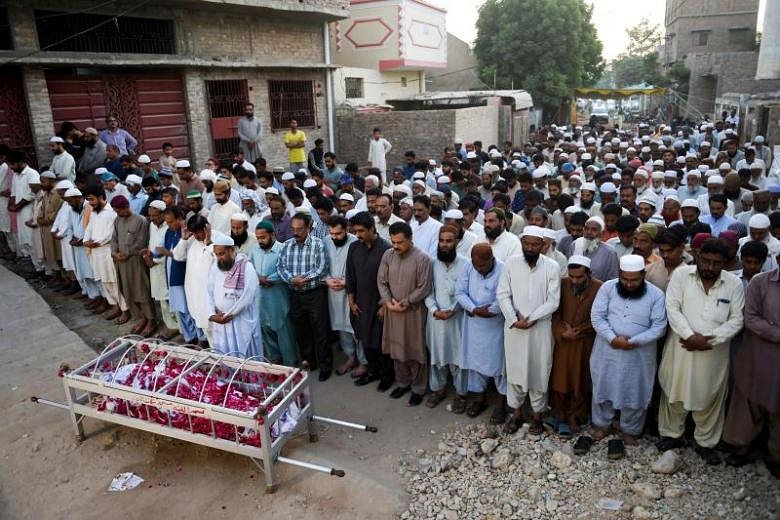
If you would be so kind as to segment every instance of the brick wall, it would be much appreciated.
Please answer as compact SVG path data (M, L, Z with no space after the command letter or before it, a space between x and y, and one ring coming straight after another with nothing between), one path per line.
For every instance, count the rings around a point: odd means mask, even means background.
M499 144L499 106L495 104L488 105L490 106L464 108L455 110L456 114L456 118L455 137L462 139L464 143L477 140L481 140L485 149L491 144Z
M39 166L50 164L52 156L48 143L54 126L47 85L43 69L39 67L26 67L23 69L25 89L32 133L35 144L36 153Z

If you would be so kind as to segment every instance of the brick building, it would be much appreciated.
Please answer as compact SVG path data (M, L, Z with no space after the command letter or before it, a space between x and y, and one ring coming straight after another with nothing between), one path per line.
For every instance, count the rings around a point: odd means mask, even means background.
M40 164L49 162L48 139L64 121L72 121L79 127L104 128L107 113L117 113L122 124L140 140L139 149L156 159L165 140L174 143L177 157L190 157L199 168L209 156L228 156L237 145L236 126L246 101L252 102L264 125L263 152L271 166L287 164L287 153L281 138L289 119L294 117L312 142L316 137L333 138L327 129L332 127L328 85L332 67L327 60L328 23L348 16L349 0L146 0L106 2L72 1L64 11L62 2L39 0L8 0L0 10L0 140L35 154Z

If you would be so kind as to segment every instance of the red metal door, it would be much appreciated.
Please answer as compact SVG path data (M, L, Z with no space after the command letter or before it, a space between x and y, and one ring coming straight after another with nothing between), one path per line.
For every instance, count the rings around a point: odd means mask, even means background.
M16 69L1 69L0 74L0 141L12 148L22 150L27 154L29 163L33 166L37 166L34 142L30 126L29 115L22 80L21 70Z
M135 136L139 143L136 153L146 153L155 161L161 154L163 142L171 142L175 147L174 155L178 158L190 158L189 141L182 80L179 76L154 74L138 75L69 76L52 73L47 75L47 83L55 128L59 128L63 121L71 121L80 129L91 126L100 130L105 128L105 116L110 113L117 114L123 127Z
M248 96L248 85L246 80L214 80L206 82L207 101L209 105L211 134L216 158L228 158L238 148L239 140L237 135L238 121L244 113L244 108L249 101Z

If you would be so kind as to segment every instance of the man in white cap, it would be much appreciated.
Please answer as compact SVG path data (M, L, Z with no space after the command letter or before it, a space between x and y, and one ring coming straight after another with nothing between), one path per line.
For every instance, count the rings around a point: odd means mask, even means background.
M31 177L38 177L38 172L27 165L25 154L18 150L11 150L8 154L6 160L12 173L10 184L8 208L9 214L9 219L15 219L15 226L10 226L16 229L15 237L15 252L17 258L30 258L32 245L32 229L24 224L31 219L32 215L34 196L28 182Z
M555 261L559 265L561 272L561 277L564 278L567 274L567 269L568 261L566 256L556 248L556 232L548 228L543 228L544 241L542 251L543 255Z
M413 241L415 246L423 251L431 258L436 258L436 252L438 241L438 231L442 224L430 216L431 210L431 201L429 197L425 195L416 195L413 200L413 210L414 218L410 225L413 233Z
M641 222L646 223L650 217L656 213L659 197L649 190L646 190L643 194L639 196L636 202L638 211L637 216Z
M337 207L339 214L344 215L350 210L355 207L355 200L352 194L346 193L342 193L338 198Z
M710 214L709 201L711 196L717 194L722 194L724 186L724 178L716 174L708 177L706 189L707 189L707 193L698 197L699 205L702 217ZM727 205L725 215L732 217L734 216L735 207L733 202L726 197Z
M436 407L446 396L448 376L452 375L456 396L452 404L452 412L458 414L465 412L468 389L468 372L460 367L461 359L462 327L463 311L456 298L456 285L459 278L469 264L467 258L458 253L458 236L463 230L445 223L439 230L437 256L432 263L432 289L424 301L428 311L428 318L426 322L426 336L430 362L429 383L431 393L425 403L430 408Z
M249 217L243 212L235 213L230 217L230 237L233 241L236 249L236 253L241 253L247 255L254 245L255 241L254 236L249 234Z
M766 190L757 190L753 192L753 207L748 211L744 211L736 215L736 219L741 223L747 227L751 218L755 215L760 214L768 216L771 212L771 194Z
M557 432L564 440L579 432L579 427L587 421L588 411L588 398L591 388L589 362L595 336L590 317L593 302L602 282L593 279L590 270L590 259L576 255L568 259L567 276L561 280L561 292L559 309L553 314L552 331L555 343L552 370L550 380L551 402L554 413L554 423Z
M28 185L31 193L32 199L31 203L32 209L29 219L24 222L24 226L31 230L31 247L30 258L33 265L34 272L33 277L44 277L48 278L45 272L44 250L38 223L41 212L43 197L42 185L39 173L36 172L28 177Z
M160 316L165 329L158 331L158 336L169 340L177 334L179 326L175 313L170 310L169 303L169 289L166 268L167 257L158 254L157 247L164 247L165 237L169 227L165 220L164 212L166 208L165 203L160 200L150 202L148 209L149 230L147 248L140 253L149 271L150 294L153 300L158 302L160 307Z
M684 182L685 183L678 188L678 197L682 200L692 199L697 200L701 196L707 194L707 188L701 186L701 172L697 169L685 172Z
M443 217L444 224L451 226L458 230L457 254L465 258L470 258L470 253L471 249L478 239L474 233L465 229L463 213L460 209L451 209L444 212Z
M773 157L771 147L766 145L764 136L758 135L753 139L752 144L755 149L756 154L756 158L761 160L765 163L767 170L771 166Z
M543 432L542 415L547 410L547 391L553 356L553 342L551 324L552 316L559 306L560 294L560 267L556 262L541 254L544 236L543 229L536 226L525 226L521 240L521 254L511 257L506 263L498 284L497 297L506 324L504 338L507 384L507 403L515 411L504 429L508 433L515 433L524 420L523 407L527 396L529 397L533 413L529 432L538 436Z
M768 255L762 267L761 272L768 272L778 267L777 259L780 254L780 240L772 236L770 232L771 225L769 217L763 214L756 214L751 217L748 224L748 229L749 235L739 239L739 248L741 249L744 244L750 241L756 241L764 243L768 249Z
M100 282L95 279L87 252L83 245L83 241L86 224L91 213L91 207L84 202L84 198L81 191L74 187L67 190L64 194L64 198L67 204L62 205L67 207L67 219L62 227L58 231L62 244L67 242L72 250L75 274L76 279L87 299L84 306L89 310L93 310L102 305L106 305L102 295Z
M237 253L232 238L220 233L214 233L212 245L216 261L211 266L206 280L207 310L211 324L212 348L219 352L244 357L262 357L263 353L256 296L259 282L253 265L244 253Z
M97 129L88 126L84 131L82 138L83 147L82 145L83 152L78 164L78 171L85 174L90 175L99 167L103 166L106 160L106 143L99 138Z
M731 256L728 246L719 240L706 240L696 256L696 265L680 267L672 274L666 293L666 302L670 330L667 337L659 370L659 383L662 390L659 413L659 432L662 440L656 445L660 451L683 447L686 443L683 437L687 416L690 411L695 425L694 436L697 452L707 464L720 464L720 458L713 450L720 440L724 422L725 402L728 389L729 363L729 343L743 327L744 291L741 279L724 269Z
M584 182L580 190L580 197L579 206L583 212L584 212L589 216L601 216L600 207L601 205L595 201L595 196L598 189L594 182Z
M47 285L52 288L60 288L67 283L63 276L61 265L62 256L60 242L53 237L52 226L62 204L64 200L53 190L57 179L53 171L46 171L40 174L41 193L36 221L37 227L43 251L43 256L45 268L45 275L53 277L54 281Z
M241 212L241 208L235 203L231 199L230 195L232 190L228 181L223 180L219 180L215 183L214 190L215 204L210 210L208 218L212 231L219 232L229 236L230 234L230 220L233 215Z
M194 172L189 160L184 159L176 161L176 171L178 178L177 184L181 198L191 190L195 190L202 193L205 188L199 178Z
M142 189L142 179L139 175L131 174L127 176L124 182L127 187L130 196L129 197L130 206L134 214L140 214L145 206L149 196Z
M65 193L70 189L75 187L73 183L67 180L60 180L54 185L54 190L62 202L54 219L51 229L52 236L59 244L61 251L62 266L66 281L60 289L64 294L69 295L75 294L82 291L82 289L76 280L74 259L73 252L68 240L63 240L63 233L67 230L69 214L71 210L65 198Z
M14 173L10 168L6 160L11 149L5 144L0 144L0 255L7 260L11 260L15 258L15 250L16 244L14 236L12 232L11 215L9 209L10 196L13 177Z
M608 454L609 459L623 458L626 445L637 445L637 439L642 433L654 386L657 363L657 341L665 332L667 323L664 305L664 295L662 291L645 280L645 260L637 255L626 255L620 259L620 271L619 278L604 283L597 293L591 312L592 325L596 332L596 339L590 359L590 371L593 384L592 409L592 421L597 430L593 435L593 440L600 441L612 433L611 423L620 409L620 427L623 438L609 441Z
M602 281L611 280L618 277L618 256L615 250L610 246L602 242L601 238L604 227L603 218L595 216L588 219L584 224L582 237L576 239L572 244L568 256L575 255L580 255L588 257L591 261L591 270L593 277Z
M72 155L65 150L64 141L60 136L52 136L49 141L49 147L53 155L50 167L50 171L54 173L57 179L61 180L65 179L74 182L76 177L75 160Z

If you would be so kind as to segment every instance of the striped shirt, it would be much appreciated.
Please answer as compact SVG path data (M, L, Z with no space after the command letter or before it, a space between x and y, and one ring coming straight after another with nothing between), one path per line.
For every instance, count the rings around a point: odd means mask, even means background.
M328 272L328 258L323 241L319 238L310 234L303 243L299 243L294 237L287 240L284 244L277 261L277 270L282 280L289 285L293 291L300 292L311 290L321 285ZM300 287L292 287L291 279L300 276L306 278L306 283Z

